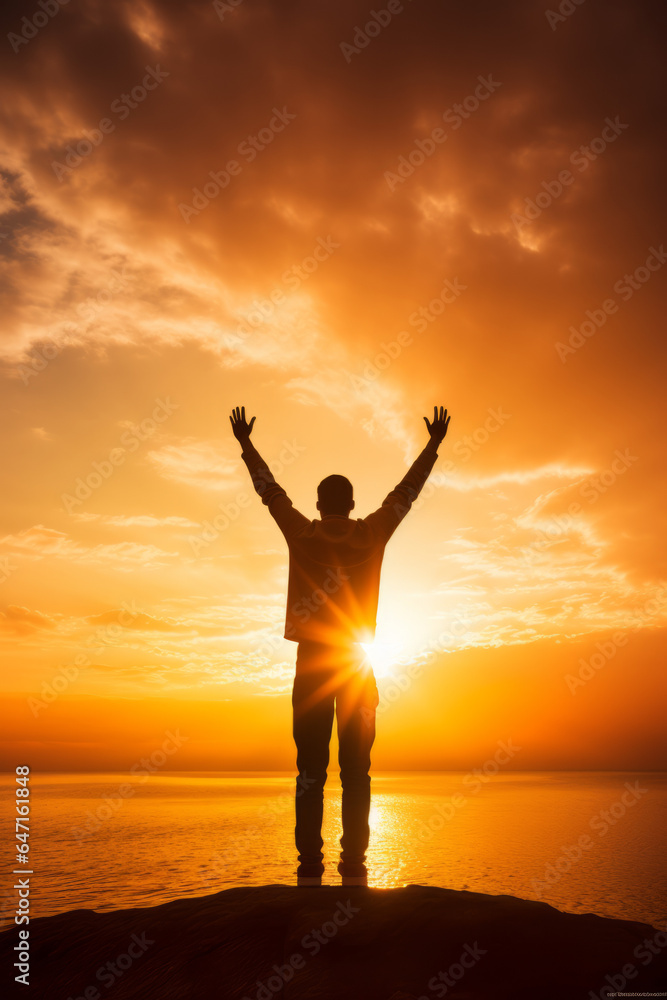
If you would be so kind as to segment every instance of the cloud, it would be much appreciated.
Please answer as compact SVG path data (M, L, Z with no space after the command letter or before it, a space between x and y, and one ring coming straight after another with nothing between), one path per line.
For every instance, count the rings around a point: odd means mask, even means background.
M165 655L162 663L149 662L138 664L96 664L93 669L103 674L113 674L114 679L126 682L141 689L153 686L160 686L170 691L189 690L193 688L227 688L232 685L238 695L247 694L248 685L255 695L286 693L291 689L293 681L293 665L284 662L278 663L269 662L265 658L259 659L253 654L238 653L223 655L209 654Z
M8 605L5 611L0 613L0 622L5 629L20 634L25 634L44 629L51 630L56 628L57 620L38 611L33 611L27 608L14 605Z
M170 631L181 630L185 627L179 623L154 617L144 613L134 611L130 613L126 612L122 609L113 609L96 615L89 616L86 620L92 625L118 624L125 628L144 631Z
M7 550L30 560L43 560L49 558L55 558L83 564L97 565L114 564L119 571L129 572L133 565L141 564L146 567L160 566L180 555L176 552L167 552L153 545L146 545L133 542L124 542L87 546L70 538L66 533L39 524L16 534L3 536L0 542Z
M441 485L463 492L480 489L485 490L491 487L502 483L515 484L523 484L542 479L562 478L579 481L593 471L587 468L568 467L558 464L553 464L531 469L509 470L491 475L483 476L473 474L468 476L460 473L446 474L440 477Z
M165 445L148 453L147 459L162 477L194 487L219 491L235 486L241 487L241 480L238 475L238 461L230 459L225 453L228 449L221 449L219 445L208 442L184 439L181 443Z
M93 521L98 524L124 528L187 528L199 527L198 523L187 518L176 515L158 517L149 514L125 515L104 515L87 512L73 512L73 518L86 522Z
M229 433L228 408L245 403L257 416L255 439L299 510L311 510L316 482L335 468L355 483L359 514L378 505L426 441L422 418L437 401L454 416L427 495L397 534L385 563L383 599L398 623L407 616L415 649L451 616L468 615L460 645L529 644L538 636L554 636L554 647L614 626L652 631L662 620L662 604L644 611L664 578L664 441L654 414L664 392L662 275L644 268L666 201L659 73L664 60L653 1L583 4L555 31L533 0L448 6L436 0L407 4L395 22L346 62L340 44L352 41L361 14L352 0L326 5L259 0L239 5L221 20L210 2L69 3L0 70L10 100L0 114L5 151L0 176L2 447L2 585L7 603L47 609L53 629L28 618L3 619L5 629L32 628L39 641L15 643L37 677L98 627L131 595L144 610L106 655L110 684L239 684L258 691L285 683L286 650L265 640L280 635L287 565L281 534L254 493ZM69 516L61 498L119 447L121 428L138 428L164 397L179 405L160 435L131 438L122 463ZM217 533L197 557L187 539L215 521ZM141 93L148 65L166 74L157 88ZM488 414L499 408L513 417L487 433ZM555 346L573 337L582 345L562 361ZM20 16L3 8L5 35L20 28ZM481 78L497 81L486 98L474 97ZM301 450L293 462L279 457L292 440ZM628 450L637 457L620 473L616 457ZM613 137L605 120L622 122Z

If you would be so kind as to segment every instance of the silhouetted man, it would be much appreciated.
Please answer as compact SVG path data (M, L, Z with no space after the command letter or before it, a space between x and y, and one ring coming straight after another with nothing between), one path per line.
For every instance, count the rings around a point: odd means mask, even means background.
M286 538L290 555L285 637L298 643L293 691L293 733L297 751L296 825L295 836L299 862L297 885L320 885L324 869L322 849L323 788L326 781L334 709L337 717L342 800L341 858L338 867L344 885L367 884L365 861L369 838L370 780L370 752L375 736L375 711L379 700L373 671L359 643L372 641L375 633L381 565L387 542L423 488L437 457L437 448L446 435L450 419L445 409L435 407L433 421L424 418L431 439L402 480L388 495L380 508L363 519L350 519L354 504L352 483L340 474L326 477L317 488L319 519L310 520L297 511L249 439L256 417L247 423L244 408L236 408L229 417L255 488Z

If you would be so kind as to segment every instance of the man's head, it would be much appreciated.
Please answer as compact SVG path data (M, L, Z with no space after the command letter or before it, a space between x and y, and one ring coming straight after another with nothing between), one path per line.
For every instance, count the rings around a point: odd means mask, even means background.
M322 515L337 515L348 516L355 505L352 485L346 477L334 474L327 477L319 483L317 490L318 500L316 506Z

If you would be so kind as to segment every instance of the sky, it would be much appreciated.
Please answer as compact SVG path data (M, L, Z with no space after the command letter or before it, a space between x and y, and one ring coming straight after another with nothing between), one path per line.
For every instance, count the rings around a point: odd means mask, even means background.
M380 687L376 768L481 768L508 739L518 747L507 768L656 769L667 767L664 736L666 624L663 289L666 275L661 5L627 0L546 6L541 0L449 4L428 0L315 4L301 0L47 3L7 5L3 18L0 221L3 484L0 493L0 632L3 656L3 763L52 770L127 769L177 730L183 738L168 767L189 770L293 768L290 701L296 645L281 638L288 564L284 539L251 487L227 418L236 404L257 417L252 439L299 510L315 518L315 485L334 471L354 482L358 517L376 509L428 440L422 417L443 404L453 416L431 480L386 552L376 641L370 652Z

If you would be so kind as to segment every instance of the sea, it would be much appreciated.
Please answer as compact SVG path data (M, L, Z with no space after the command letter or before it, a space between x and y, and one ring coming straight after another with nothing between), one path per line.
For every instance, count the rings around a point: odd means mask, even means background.
M539 900L561 910L646 922L664 930L667 925L667 866L665 862L665 834L667 830L667 772L507 772L477 777L468 772L378 772L372 776L371 839L368 855L369 885L380 889L416 884ZM126 773L32 774L30 781L29 838L14 841L14 774L0 778L4 804L1 827L5 875L0 902L3 928L14 922L17 895L14 871L30 872L30 914L32 918L83 908L99 911L152 906L175 899L208 895L233 886L295 885L294 810L294 774L281 772L159 772L132 777ZM337 884L341 794L337 773L329 775L324 798L325 884ZM27 864L17 860L20 853L27 854Z

